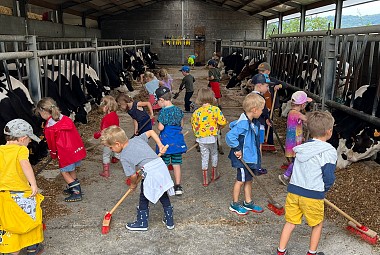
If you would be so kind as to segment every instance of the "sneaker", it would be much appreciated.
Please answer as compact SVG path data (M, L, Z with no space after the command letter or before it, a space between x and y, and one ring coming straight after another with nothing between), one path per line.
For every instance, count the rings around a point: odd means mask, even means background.
M183 193L183 189L181 185L175 185L174 188L176 197L177 196L181 196Z
M246 209L238 203L232 202L229 207L229 210L236 213L236 214L240 215L244 215L248 214L248 210Z
M277 255L289 255L287 250L283 251L285 252L280 252L277 248Z
M322 252L313 253L307 252L307 255L324 255L324 253Z
M288 179L282 174L281 173L278 177L281 183L286 186L289 184L289 179Z
M253 169L253 171L254 175L259 176L265 174L267 174L267 170L263 168L259 168L261 169Z
M193 112L194 112L196 106L195 105L193 101L190 105L190 111Z
M257 205L255 205L253 201L252 201L248 203L247 204L244 200L242 207L249 211L257 213L262 213L264 211L263 208Z

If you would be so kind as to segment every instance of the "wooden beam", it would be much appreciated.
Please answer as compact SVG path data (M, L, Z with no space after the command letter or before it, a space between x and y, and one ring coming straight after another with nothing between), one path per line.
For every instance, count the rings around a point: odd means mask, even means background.
M62 10L73 7L79 5L83 4L84 3L92 1L93 0L82 0L80 1L68 1L61 4L62 8Z

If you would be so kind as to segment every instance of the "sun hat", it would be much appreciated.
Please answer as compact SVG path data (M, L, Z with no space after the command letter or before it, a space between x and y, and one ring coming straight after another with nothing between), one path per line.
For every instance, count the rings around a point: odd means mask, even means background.
M33 129L31 125L29 123L22 119L16 119L9 121L6 125L4 129L4 134L7 135L15 137L20 137L27 136L33 140L37 142L38 142L42 141L37 136L33 134ZM5 130L9 130L9 132L7 131Z
M182 66L182 68L178 71L189 72L190 72L190 67L188 66Z
M265 70L271 71L271 66L268 64L270 63L264 62L260 64L259 65L257 69L260 71L267 71Z
M274 84L274 83L270 81L270 79L265 76L266 75L259 73L261 74L257 74L252 77L252 84L256 85L257 84L265 84L263 83L271 85Z
M307 102L311 102L312 100L311 98L307 97L307 94L303 91L298 91L294 93L293 94L291 98L292 102L293 103L299 105L299 104L303 104Z
M155 94L157 99L161 98L163 95L170 92L170 89L164 86L163 86L159 87L159 88L155 90Z

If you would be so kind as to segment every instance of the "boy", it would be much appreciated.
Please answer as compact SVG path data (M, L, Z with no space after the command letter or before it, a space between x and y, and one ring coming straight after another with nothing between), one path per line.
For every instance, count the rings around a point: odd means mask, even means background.
M194 109L194 105L190 100L194 92L194 85L193 85L195 81L194 77L190 74L190 67L188 66L184 66L178 71L181 71L184 77L179 87L179 91L183 90L185 87L186 91L184 100L185 104L185 112L188 113L192 112Z
M217 64L215 60L209 60L208 63L208 67L209 69L207 78L209 82L209 85L214 93L214 95L217 101L218 108L221 109L222 109L220 103L221 94L220 89L220 71L217 67L216 69Z
M257 94L253 93L246 96L243 102L243 107L244 111L238 120L231 122L230 126L231 130L226 135L226 143L231 149L228 157L231 161L232 167L237 168L237 178L233 188L233 201L230 205L229 210L238 214L239 215L246 215L249 211L259 213L263 212L263 208L255 204L252 200L252 176L244 166L240 160L243 159L253 171L257 171L260 167L261 163L261 155L259 149L259 124L257 119L259 118L262 112L265 102L264 98ZM242 205L239 204L239 195L242 186L244 186L244 197L245 199Z
M308 225L312 227L309 250L306 255L323 255L323 252L316 253L321 234L324 216L324 200L325 194L333 184L335 180L334 170L336 166L337 154L335 148L325 141L331 138L334 123L334 119L329 112L314 111L307 116L308 122L307 126L312 139L305 143L292 148L296 154L294 163L292 176L288 188L288 193L285 206L285 216L286 222L283 228L277 253L279 255L286 255L287 251L286 247L292 232L297 224L301 224L303 215L304 215Z
M149 201L155 204L159 199L164 209L164 216L163 221L168 229L174 229L173 211L168 194L173 196L173 184L166 166L160 157L152 150L148 144L148 138L151 137L157 143L160 153L165 153L166 149L155 132L150 130L129 140L123 130L117 126L111 126L101 131L101 141L104 146L109 146L111 150L120 154L120 161L123 167L124 172L131 180L130 190L136 190L138 177L135 173L136 167L142 170L144 178L141 183L141 189L136 221L132 223L127 223L126 228L132 231L145 231L148 229L149 209Z
M179 196L183 194L183 189L181 185L181 175L182 153L185 153L187 149L182 132L183 120L184 115L181 109L173 105L171 101L171 95L170 90L166 87L159 87L155 92L156 96L158 100L158 105L162 108L159 114L157 119L158 123L158 130L160 130L160 138L163 144L169 144L169 148L165 155L162 155L162 158L167 165L172 164L174 172L175 186L174 184L175 195Z
M195 60L198 56L198 55L196 52L193 56L193 54L188 56L187 62L188 60L188 65L192 67L193 68L194 68Z
M2 209L0 213L0 254L7 253L18 254L21 249L27 247L27 253L33 255L41 254L44 246L40 243L44 240L43 231L41 203L43 200L43 196L39 194L33 170L29 161L29 152L27 148L32 139L37 142L41 142L39 138L33 134L33 130L30 124L22 119L14 119L5 125L4 132L7 143L0 146L0 201ZM3 215L7 212L12 211L12 215ZM21 222L24 224L16 224Z

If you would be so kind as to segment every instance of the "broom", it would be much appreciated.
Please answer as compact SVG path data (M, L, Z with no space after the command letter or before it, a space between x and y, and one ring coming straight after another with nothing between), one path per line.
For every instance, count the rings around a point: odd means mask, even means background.
M262 150L265 151L276 151L276 149L274 145L270 144L267 143L269 135L270 127L268 124L266 135L264 144L262 144ZM273 128L273 124L272 120L274 108L276 98L277 94L277 90L275 90L272 102L271 110L269 118L270 121Z
M268 206L267 204L268 209L272 211L279 216L284 215L285 211L282 205L281 205L273 199L273 198L269 193L265 187L261 182L258 177L256 177L251 169L241 157L241 161L245 167L253 177L259 186L266 194L269 199L268 202Z
M362 239L371 244L376 244L379 239L379 237L377 233L376 232L361 224L353 218L339 208L334 204L325 198L324 201L327 204L347 219L349 220L348 224L347 229L348 230L353 233L360 236Z
M108 234L110 229L110 224L113 212L117 209L120 204L124 201L126 197L128 197L132 190L129 188L125 194L123 196L116 204L111 210L112 211L106 212L106 213L103 219L102 228L102 234ZM138 176L136 183L137 185L142 179L142 174L141 170L139 170L135 173L139 175ZM170 145L165 145L166 150L169 146ZM163 154L159 153L158 156L159 157Z

